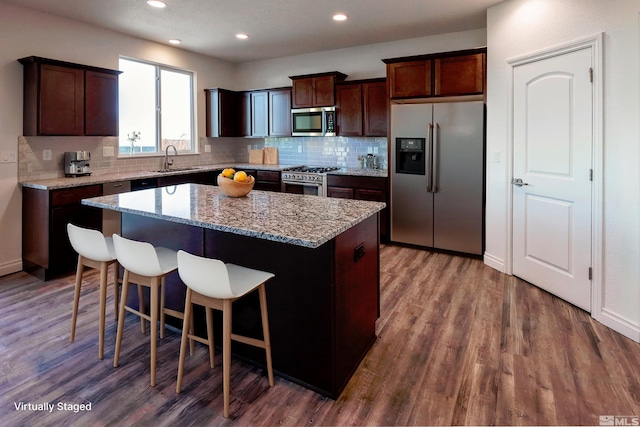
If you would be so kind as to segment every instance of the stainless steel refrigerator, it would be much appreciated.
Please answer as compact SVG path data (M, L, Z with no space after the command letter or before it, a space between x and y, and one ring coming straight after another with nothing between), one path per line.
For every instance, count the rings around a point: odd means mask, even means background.
M423 104L392 104L391 109L391 241L478 255L483 254L484 238L484 159L485 155L484 106L483 101Z

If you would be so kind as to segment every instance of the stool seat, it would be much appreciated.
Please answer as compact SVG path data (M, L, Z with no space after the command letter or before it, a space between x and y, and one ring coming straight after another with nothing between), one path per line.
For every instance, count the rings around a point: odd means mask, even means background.
M210 366L214 367L213 319L212 309L222 310L223 324L223 397L224 403L223 414L226 419L229 415L230 391L231 340L237 341L265 349L268 378L270 387L274 385L269 332L265 283L275 276L271 273L232 264L226 264L219 260L201 257L178 250L178 272L187 289L185 304L185 323L192 318L192 304L197 304L206 308L207 340L191 335L183 328L179 361L176 393L180 393L183 375L187 340L191 339L207 344L209 348ZM231 328L232 310L232 302L255 290L258 290L263 331L263 340L232 334Z
M118 278L119 270L112 238L105 237L100 231L81 227L68 223L67 228L68 237L72 247L78 254L78 258L72 314L72 321L70 342L74 341L82 282L84 267L100 269L99 342L99 359L103 359L104 349L104 342L106 302L108 267L114 264L114 309L116 320L118 316Z
M125 311L128 311L140 317L142 333L146 333L145 320L149 321L151 326L150 346L151 350L151 386L156 386L156 353L158 329L158 322L160 322L160 338L164 337L164 325L165 313L177 318L184 319L184 314L178 311L165 308L165 284L166 276L177 269L177 251L162 247L155 247L149 243L126 239L114 233L113 238L115 250L118 261L124 268L123 284L114 358L114 367L119 366L119 358L124 326ZM138 310L126 305L130 283L138 284L138 297L139 305ZM145 314L144 296L142 286L150 288L150 315Z

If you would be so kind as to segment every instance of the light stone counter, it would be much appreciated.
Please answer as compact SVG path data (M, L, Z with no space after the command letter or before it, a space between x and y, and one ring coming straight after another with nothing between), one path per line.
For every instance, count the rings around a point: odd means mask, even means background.
M234 198L224 195L218 187L194 184L184 184L87 199L81 201L85 205L139 215L178 223L311 248L316 248L385 208L385 203L260 191L254 190L245 197Z

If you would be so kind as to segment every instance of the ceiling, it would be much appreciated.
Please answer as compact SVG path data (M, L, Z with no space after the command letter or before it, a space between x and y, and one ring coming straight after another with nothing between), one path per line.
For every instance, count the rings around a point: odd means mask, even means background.
M168 39L174 38L182 40L181 48L237 63L425 36L484 28L486 24L486 9L504 0L164 0L167 5L164 9L151 8L144 0L0 0L0 2L16 5L110 29L119 32L162 43L168 44ZM340 11L349 17L346 22L334 22L331 17ZM248 40L239 40L235 36L238 32L249 34Z

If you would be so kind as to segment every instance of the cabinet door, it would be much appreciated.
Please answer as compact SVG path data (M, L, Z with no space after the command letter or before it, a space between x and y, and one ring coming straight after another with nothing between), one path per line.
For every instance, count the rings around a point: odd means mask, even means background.
M342 136L362 136L363 119L362 102L362 84L350 84L348 85L338 85L336 88L336 96L338 111L338 134Z
M326 106L335 106L335 77L332 75L330 76L313 77L313 106L319 107Z
M269 135L274 136L291 136L292 131L291 122L291 89L284 89L282 90L273 90L269 91Z
M431 60L422 60L420 61L413 61L388 64L388 74L390 86L390 94L391 98L417 97L424 97L432 95L431 86Z
M312 107L314 102L313 95L313 78L303 78L299 79L294 79L292 85L293 85L292 94L292 108L305 108Z
M252 107L251 100L251 92L243 92L239 101L240 103L240 121L239 125L240 129L240 136L251 136L252 130L251 111Z
M388 118L388 110L387 106L388 102L386 91L386 82L377 82L373 83L362 83L364 116L364 136L387 136Z
M234 137L239 135L239 126L238 119L239 115L238 104L238 94L232 91L221 89L210 89L206 91L206 135L209 137Z
M435 95L459 95L482 94L484 91L484 66L485 54L473 54L446 58L435 59Z
M84 70L46 64L42 64L40 70L39 103L39 135L84 135Z
M332 187L327 187L327 196L330 197L336 198L353 199L354 197L354 192L352 188Z
M268 91L251 92L251 112L252 136L268 136L268 111L269 113L268 104Z
M85 73L85 135L106 136L118 136L118 75L101 72L87 70Z

